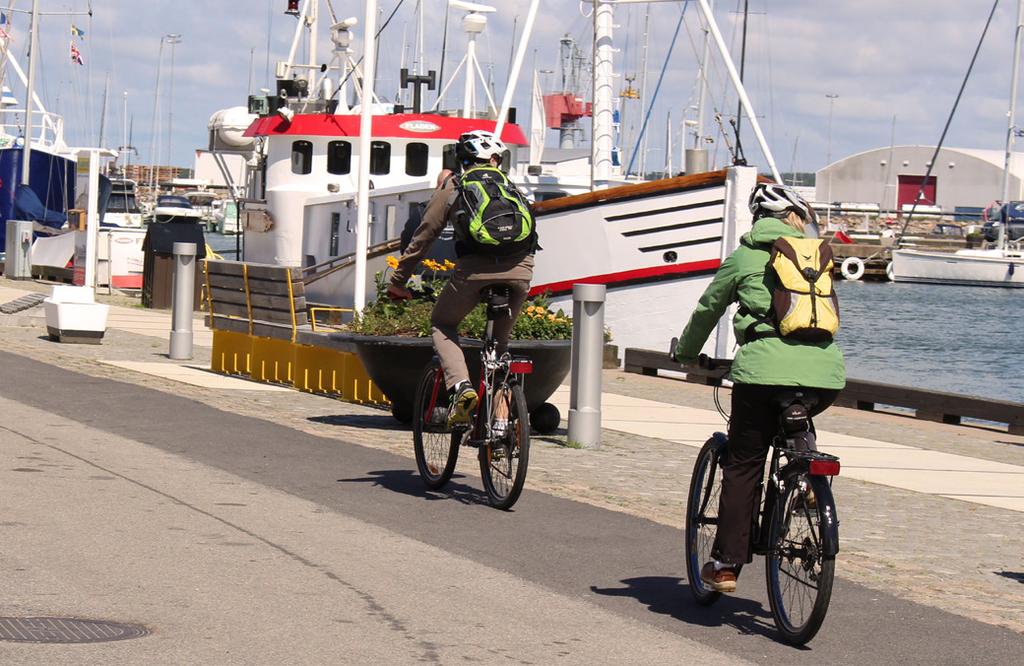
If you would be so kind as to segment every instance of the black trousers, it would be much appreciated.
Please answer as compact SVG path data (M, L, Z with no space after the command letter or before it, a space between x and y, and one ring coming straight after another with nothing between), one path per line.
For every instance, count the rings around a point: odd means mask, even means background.
M732 408L728 434L728 451L723 467L723 480L719 510L719 524L712 553L713 558L726 564L744 564L751 561L751 530L754 513L759 507L761 497L758 489L763 479L767 453L775 436L778 432L780 411L777 400L782 393L801 392L813 406L809 405L812 416L825 410L835 399L840 391L830 389L746 384L735 384L732 393Z

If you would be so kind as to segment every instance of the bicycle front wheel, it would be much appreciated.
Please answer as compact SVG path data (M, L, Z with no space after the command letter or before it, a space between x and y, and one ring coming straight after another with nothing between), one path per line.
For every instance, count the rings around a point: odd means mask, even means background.
M724 450L725 438L718 434L706 442L700 451L694 465L688 497L686 514L685 543L687 575L691 591L699 605L709 605L718 600L722 594L703 583L700 573L703 564L711 560L711 554L719 522L719 502L722 484L720 457Z
M480 447L479 458L482 480L491 505L506 511L518 500L524 485L528 465L530 441L530 424L526 401L522 386L518 384L506 385L495 390L492 410L488 417L490 433L498 416L507 414L507 425L503 434L488 438Z
M449 481L454 471L457 461L459 445L459 435L448 428L447 392L441 370L437 365L432 363L424 371L418 384L414 404L413 426L415 458L419 472L428 488L438 490Z
M772 546L766 558L768 596L775 623L784 641L793 645L803 645L812 639L819 630L827 612L833 585L835 557L828 550L822 515L836 516L833 501L825 481L817 481L806 475L800 474L787 477L781 502L773 513L770 533Z

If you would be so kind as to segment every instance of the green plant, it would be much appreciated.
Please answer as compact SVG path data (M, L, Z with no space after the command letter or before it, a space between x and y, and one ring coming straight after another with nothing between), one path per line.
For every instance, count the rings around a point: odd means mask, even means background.
M376 300L364 308L349 326L350 331L366 335L425 337L431 334L430 319L434 304L432 299L441 292L448 280L448 275L455 265L450 262L439 263L428 259L423 262L424 272L409 281L408 287L415 297L408 301L391 301L386 294L388 284L387 273L397 265L397 259L388 256L389 269L375 274ZM572 320L561 309L551 310L549 296L544 294L528 299L510 334L512 339L570 339L572 335ZM485 306L480 304L469 313L460 326L459 335L482 339L486 322Z

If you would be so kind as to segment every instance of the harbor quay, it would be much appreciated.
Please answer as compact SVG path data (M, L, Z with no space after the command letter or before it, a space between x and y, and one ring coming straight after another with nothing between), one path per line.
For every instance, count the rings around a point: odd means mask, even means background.
M937 424L892 413L833 408L816 419L821 449L840 455L844 468L833 484L842 534L832 606L819 636L802 651L776 641L759 560L743 570L737 592L710 609L694 605L685 578L682 529L689 476L699 445L725 424L714 410L714 388L613 370L603 372L603 443L593 450L568 447L564 430L533 440L527 490L511 513L488 508L474 459L464 453L447 490L428 492L416 473L411 432L384 410L210 372L210 333L196 317L193 359L167 359L170 313L139 309L129 298L97 296L111 305L108 329L100 345L58 344L48 339L40 307L0 316L0 489L0 566L7 584L0 605L0 626L38 632L39 642L0 641L2 663L505 663L997 663L1017 663L1024 648L1024 439L995 426ZM32 618L65 618L135 628L114 641L66 644ZM2 280L0 303L51 287L40 283ZM552 398L561 407L569 398L565 387Z

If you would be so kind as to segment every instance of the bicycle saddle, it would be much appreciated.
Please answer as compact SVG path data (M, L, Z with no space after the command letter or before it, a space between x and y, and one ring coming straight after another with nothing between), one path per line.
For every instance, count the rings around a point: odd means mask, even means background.
M488 319L496 319L511 315L511 309L510 304L512 293L512 289L510 285L504 284L493 284L481 290L480 295L481 301L487 304L487 315Z

